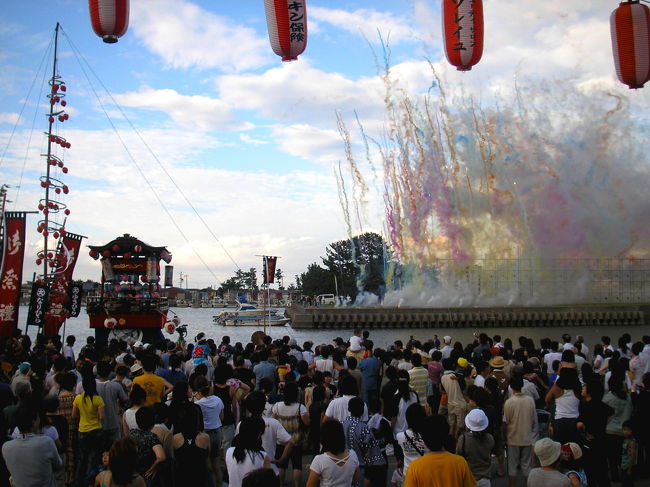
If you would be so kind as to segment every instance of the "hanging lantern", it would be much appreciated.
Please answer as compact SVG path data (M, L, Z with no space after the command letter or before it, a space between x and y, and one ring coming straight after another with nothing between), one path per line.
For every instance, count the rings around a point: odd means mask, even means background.
M269 38L273 51L285 61L289 61L296 60L298 56L304 52L307 42L307 23L306 0L264 0Z
M165 329L170 335L174 333L176 329L176 325L172 322L166 322L164 328L165 326Z
M613 11L610 17L610 25L613 53L616 71L619 80L631 89L642 88L645 83L650 80L650 9L636 0L629 1L620 3L618 8Z
M119 37L123 36L126 32L128 28L129 16L129 0L89 0L89 7L92 26L95 33L102 38L105 43L116 43ZM65 91L65 86L62 86L62 91Z
M443 31L446 56L449 62L461 71L467 71L481 59L483 48L483 13L482 0L442 0Z
M119 253L121 249L119 245L115 244L111 247L112 252Z
M140 253L142 250L142 246L138 244L134 246L134 250L136 253Z
M107 318L106 318L104 322L104 327L110 329L114 328L117 324L117 320L115 318L111 317Z
M97 259L99 255L97 251L93 250L90 250L89 255L92 258L96 260Z

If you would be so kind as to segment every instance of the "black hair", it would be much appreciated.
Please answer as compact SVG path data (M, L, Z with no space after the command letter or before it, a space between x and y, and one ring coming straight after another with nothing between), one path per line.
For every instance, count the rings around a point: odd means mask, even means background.
M355 396L358 394L358 390L357 383L355 378L347 374L340 382L342 395L351 395Z
M312 396L312 403L315 402L323 402L325 399L325 390L324 386L320 385L313 387Z
M23 405L18 408L16 415L16 424L20 432L26 432L31 429L34 422L38 416L37 410L29 405Z
M149 407L141 407L136 411L135 418L139 429L143 431L150 431L155 424L155 414L153 408Z
M149 355L144 355L141 359L141 363L144 370L148 372L153 372L155 369L155 360L153 356Z
M336 455L346 451L346 441L343 426L338 420L327 420L321 425L320 434L321 443L323 452L330 452Z
M252 391L246 398L245 403L246 409L254 416L261 416L265 408L266 402L266 398L263 392L259 391Z
M348 403L348 410L351 416L358 418L362 417L364 413L365 405L362 399L358 396L350 399Z
M418 403L414 403L409 406L405 412L405 416L408 427L415 432L421 435L424 427L424 421L427 417L424 408Z
M522 392L521 391L523 387L523 377L520 375L514 375L510 380L510 384L509 384L513 391L520 392Z
M601 381L598 378L587 381L585 385L587 393L592 399L597 402L601 401L604 395L604 387Z
M244 418L241 422L239 428L239 432L232 441L232 445L234 448L233 456L237 463L242 463L247 453L252 457L256 455L263 456L263 452L261 440L261 436L264 432L265 428L265 423L263 419L258 417L252 417L250 418Z
M82 384L84 391L84 401L89 398L92 404L93 396L97 396L97 390L95 378L89 374L85 374L82 380Z
M297 383L293 382L289 382L285 384L283 392L283 400L286 406L298 402L299 391Z
M97 373L100 378L106 378L110 375L111 369L111 364L108 362L104 361L100 361L97 365Z
M442 450L449 433L449 426L446 418L440 415L433 415L425 418L423 422L423 432L422 437L427 447L433 452Z
M261 486L268 487L280 487L281 485L280 479L271 468L260 468L247 473L242 480L242 487L257 487Z
M140 405L144 403L146 399L146 391L142 387L134 383L129 396L129 400L132 406L135 405Z

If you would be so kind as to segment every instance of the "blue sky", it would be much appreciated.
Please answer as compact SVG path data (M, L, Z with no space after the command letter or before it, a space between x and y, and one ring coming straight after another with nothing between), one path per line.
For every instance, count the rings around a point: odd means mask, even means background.
M1 93L0 146L5 154L0 164L1 180L17 187L25 164L20 193L10 194L18 209L36 209L40 191L37 180L44 166L39 155L44 149L45 98L37 68L51 40L56 20L62 23L60 73L68 85L69 120L59 128L73 146L64 156L70 171L64 178L72 189L66 200L72 211L68 229L88 236L87 244L100 244L127 232L155 245L168 245L177 270L190 275L190 286L216 285L240 268L261 267L256 254L281 255L280 267L288 277L304 271L309 263L319 260L327 243L347 237L333 168L346 157L337 128L336 112L351 126L356 113L369 131L379 133L383 118L383 91L372 52L381 54L377 31L389 40L393 72L406 93L421 94L432 84L428 58L449 86L460 87L488 103L494 93L511 91L517 74L536 79L565 79L587 89L596 83L648 104L646 92L629 93L615 79L609 35L609 17L616 1L551 0L537 3L490 0L485 2L486 33L483 60L468 74L448 68L442 49L439 1L307 1L309 37L306 52L294 63L282 63L269 47L262 1L133 0L129 31L116 45L106 45L92 32L86 1L60 0L49 2L13 2L5 8L0 33ZM172 224L128 156L132 154L180 226L182 233ZM207 231L143 143L141 137L196 208L211 230ZM83 252L76 276L99 279L100 267ZM383 231L380 206L368 216L368 230ZM86 80L70 40L99 79ZM29 239L32 256L37 248L36 217L31 217ZM132 130L101 85L105 85L139 133ZM99 105L103 103L128 150L124 148ZM25 273L31 277L33 257L27 256ZM34 93L27 99L28 88L36 79ZM198 261L196 252L208 263L209 271ZM33 119L36 125L30 145L28 141Z

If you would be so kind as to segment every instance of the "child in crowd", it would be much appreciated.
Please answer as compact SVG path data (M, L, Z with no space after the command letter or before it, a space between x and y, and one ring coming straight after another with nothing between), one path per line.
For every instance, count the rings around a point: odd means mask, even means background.
M559 469L569 478L572 487L588 487L588 480L582 464L582 458L583 454L581 448L578 444L571 442L562 445L561 450L561 461Z
M634 487L633 477L634 469L636 462L638 448L636 439L634 438L634 434L632 422L628 420L623 423L623 430L624 438L621 452L620 471L622 487Z

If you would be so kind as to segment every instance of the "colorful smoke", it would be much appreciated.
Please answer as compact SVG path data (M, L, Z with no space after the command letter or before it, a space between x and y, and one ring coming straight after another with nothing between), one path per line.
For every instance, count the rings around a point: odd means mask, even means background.
M374 136L360 132L368 151L363 157L355 157L347 129L342 128L353 188L362 188L355 193L354 215L346 219L363 225L361 207L371 204L371 184L363 179L379 172L383 177L373 193L383 201L385 233L395 260L387 280L395 289L385 299L385 304L444 305L557 304L571 302L648 302L650 293L650 224L650 199L646 197L650 166L644 129L626 97L603 90L583 90L566 81L519 84L510 99L498 98L488 107L479 105L472 97L461 95L449 96L435 74L428 94L410 98L394 88L389 76L385 77L387 90L384 133Z

